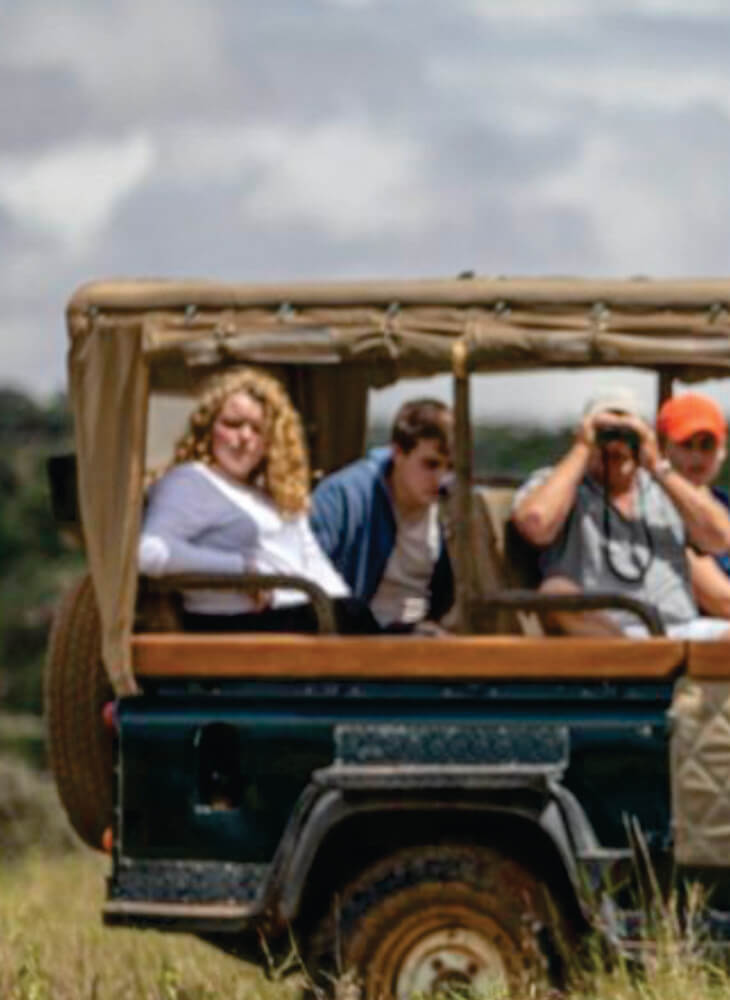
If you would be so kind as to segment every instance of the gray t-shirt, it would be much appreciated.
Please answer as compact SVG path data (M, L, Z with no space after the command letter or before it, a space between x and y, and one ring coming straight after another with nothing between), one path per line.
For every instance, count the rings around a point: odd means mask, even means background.
M606 512L602 486L586 476L578 487L575 504L556 540L543 550L540 557L540 567L543 577L564 576L574 581L586 592L611 591L635 598L655 606L665 625L684 623L698 616L698 612L692 594L685 548L686 542L684 523L677 509L663 490L644 469L639 469L636 517L628 520L611 504L608 508L608 539L605 527ZM548 477L552 468L535 471L515 496L513 508ZM637 623L637 617L628 612L616 610L608 612L621 628ZM616 575L611 564L623 575L636 578L638 567L643 567L649 562L648 568L642 580L630 583Z

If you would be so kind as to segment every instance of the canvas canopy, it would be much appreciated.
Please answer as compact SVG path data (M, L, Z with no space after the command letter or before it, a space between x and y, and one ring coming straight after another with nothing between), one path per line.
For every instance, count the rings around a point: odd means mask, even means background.
M68 305L70 391L75 420L80 506L87 553L101 617L104 661L117 694L135 691L128 650L136 590L136 550L142 509L148 392L192 392L202 376L236 363L264 364L282 377L305 418L315 467L325 472L356 456L364 439L367 390L405 377L450 372L463 379L471 372L626 365L660 370L689 382L730 373L730 280L685 281L467 278L448 280L262 285L244 285L194 281L115 281L81 287Z

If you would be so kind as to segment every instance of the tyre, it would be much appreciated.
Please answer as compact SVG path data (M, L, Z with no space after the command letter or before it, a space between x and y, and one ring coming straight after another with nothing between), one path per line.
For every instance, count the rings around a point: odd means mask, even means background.
M549 928L556 917L543 885L522 866L489 848L452 845L405 848L375 863L350 884L315 933L307 963L315 980L324 973L323 983L334 972L352 974L360 984L364 1000L403 1000L412 995L444 995L450 992L489 996L547 977Z
M91 579L87 574L63 595L55 613L50 635L45 673L45 703L50 761L61 801L75 832L91 847L101 849L103 831L112 824L113 802L113 740L111 732L102 722L102 707L115 696L102 665L100 623Z

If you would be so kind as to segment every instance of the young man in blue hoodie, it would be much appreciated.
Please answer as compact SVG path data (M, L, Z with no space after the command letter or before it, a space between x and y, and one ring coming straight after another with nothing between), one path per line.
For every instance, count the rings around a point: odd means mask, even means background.
M411 631L425 621L437 622L453 604L454 582L439 515L439 490L452 465L453 416L448 406L435 399L417 399L401 405L393 423L390 447L373 449L368 455L325 478L313 492L311 522L318 541L349 585L354 596L367 601L380 626L391 631Z

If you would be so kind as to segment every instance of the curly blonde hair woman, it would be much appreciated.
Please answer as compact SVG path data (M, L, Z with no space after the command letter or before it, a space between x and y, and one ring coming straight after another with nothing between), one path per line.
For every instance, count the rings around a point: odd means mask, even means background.
M214 462L213 449L214 429L227 400L237 394L244 393L263 407L263 435L265 439L265 453L259 468L253 470L259 484L284 516L307 511L309 502L309 465L301 420L282 385L271 376L251 368L241 368L210 377L203 386L197 407L190 416L187 432L176 444L175 462L201 461L209 465Z
M301 422L280 382L255 369L241 368L211 378L205 383L185 435L178 441L172 466L150 489L139 551L139 572L152 577L189 573L235 577L244 573L292 576L318 584L334 601L334 610L341 631L366 632L378 630L367 606L350 598L348 587L315 539L309 524L309 470ZM198 631L315 631L318 624L313 610L299 590L275 589L261 600L235 590L190 590L183 593L185 627Z

